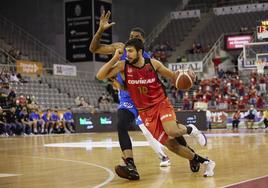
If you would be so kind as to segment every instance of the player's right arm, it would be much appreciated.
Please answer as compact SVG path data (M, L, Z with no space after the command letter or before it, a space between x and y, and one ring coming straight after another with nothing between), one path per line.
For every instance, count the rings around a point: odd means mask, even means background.
M115 22L109 23L109 20L111 13L109 10L105 15L105 11L103 11L101 15L100 20L99 27L92 40L90 44L89 50L93 53L106 54L111 54L113 53L119 48L123 49L124 48L124 44L119 42L110 44L100 44L100 40L104 31L111 27L111 26L115 24Z
M151 59L151 62L156 71L159 72L160 75L171 80L173 82L175 82L176 78L176 72L171 71L171 70L166 67L159 61L155 59Z
M125 63L125 61L119 61L120 59L121 53L122 55L122 51L121 49L117 49L112 59L103 65L99 70L96 76L97 79L102 80L109 78L115 77L117 73L122 72L123 72Z

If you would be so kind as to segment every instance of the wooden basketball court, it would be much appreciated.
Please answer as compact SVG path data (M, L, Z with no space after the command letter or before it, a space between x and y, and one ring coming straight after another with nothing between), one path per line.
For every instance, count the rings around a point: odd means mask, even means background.
M141 177L140 181L129 181L118 177L114 172L114 166L123 162L120 160L121 152L118 146L116 133L100 133L61 135L0 137L0 188L30 188L34 187L43 188L53 188L57 187L61 188L100 187L129 188L140 187L147 188L152 187L171 188L175 187L192 188L207 188L222 187L236 183L268 175L268 135L265 130L254 130L249 132L242 129L237 132L222 130L215 130L205 133L208 137L208 144L206 148L199 147L193 139L186 137L189 142L197 152L205 156L208 156L216 162L215 177L203 178L203 166L199 173L191 173L187 160L181 158L173 154L166 150L171 160L171 166L167 168L159 168L159 160L154 152L147 144L144 137L141 132L130 132L134 145L142 145L134 147L134 152L136 164Z

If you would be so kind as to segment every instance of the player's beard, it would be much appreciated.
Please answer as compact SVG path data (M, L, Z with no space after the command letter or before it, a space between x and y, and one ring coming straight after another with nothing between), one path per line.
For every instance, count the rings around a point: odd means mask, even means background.
M135 65L139 60L139 56L137 54L135 59L132 59L134 60L130 63L133 65Z
M134 59L131 64L134 65L139 61L139 58L138 57Z

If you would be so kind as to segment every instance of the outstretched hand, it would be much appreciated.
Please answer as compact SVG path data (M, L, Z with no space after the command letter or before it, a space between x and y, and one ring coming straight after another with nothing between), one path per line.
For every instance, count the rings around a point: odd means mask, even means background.
M109 12L108 10L106 14L104 9L101 14L99 25L99 29L101 29L103 31L109 28L115 24L115 22L113 22L109 23L109 19L111 14L110 10Z

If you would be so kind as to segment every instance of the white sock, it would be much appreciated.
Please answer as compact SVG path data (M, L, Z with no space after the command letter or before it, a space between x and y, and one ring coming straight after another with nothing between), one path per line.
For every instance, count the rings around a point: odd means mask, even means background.
M167 156L162 149L162 147L161 143L158 142L152 135L149 131L144 125L143 123L139 125L139 126L147 140L152 148L161 160L163 156L164 157L168 157Z

